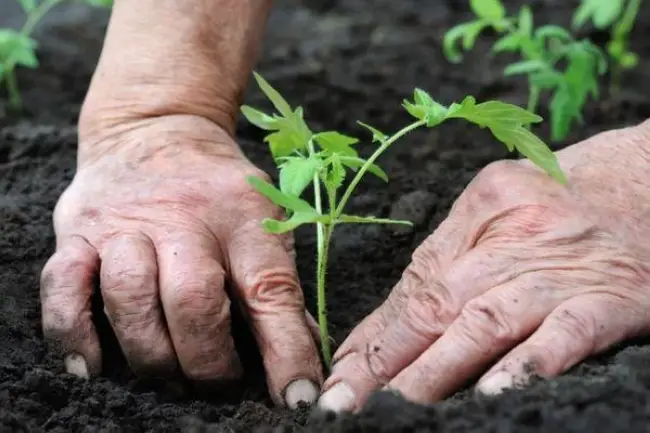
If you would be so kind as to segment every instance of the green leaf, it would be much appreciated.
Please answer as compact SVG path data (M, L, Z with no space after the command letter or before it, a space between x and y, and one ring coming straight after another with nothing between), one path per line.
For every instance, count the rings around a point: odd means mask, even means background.
M612 25L621 14L623 7L623 0L583 0L573 16L572 23L573 27L577 29L584 26L590 20L598 30L602 30Z
M519 15L519 28L518 30L519 34L529 39L532 35L534 22L533 24L533 15L531 10L529 6L524 5L521 9Z
M546 25L537 29L535 33L535 38L541 40L550 38L554 38L564 42L569 42L573 40L573 36L568 31L563 28L559 26L553 25Z
M257 177L249 176L247 180L256 190L277 205L297 213L316 213L316 210L307 202L298 197L286 194L281 191L271 184Z
M501 1L497 0L470 0L470 6L475 15L480 18L485 20L492 21L504 19L506 15L506 11Z
M407 100L404 101L403 105L408 112L414 117L419 120L426 121L428 127L433 127L440 124L445 118L448 108L433 100L427 92L421 89L415 89L414 94L414 103Z
M338 222L347 223L372 224L395 224L413 226L412 222L404 220L394 220L381 218L377 218L372 216L364 216L366 217L347 215L343 214L338 218Z
M18 0L18 2L24 11L24 12L28 13L32 11L36 6L36 0Z
M512 127L506 126L495 126L490 128L493 135L510 149L515 148L524 156L562 184L566 184L567 180L559 165L556 155L552 151L546 144L529 130L521 126Z
M254 125L261 129L266 130L277 130L278 128L277 122L275 118L252 107L244 105L240 108L242 113L249 122Z
M344 180L346 175L346 172L341 160L339 154L335 153L328 158L328 169L325 174L324 181L328 189L335 191L342 186Z
M268 233L281 234L291 231L304 224L316 223L320 222L326 224L330 221L330 217L326 215L320 215L315 212L296 212L287 220L282 221L268 218L263 220L262 224L264 228Z
M504 70L504 75L508 76L520 74L528 74L541 71L548 67L544 61L540 60L526 60L514 63L508 66Z
M537 87L541 90L554 88L559 85L563 78L561 74L554 70L547 70L535 73L529 74L529 81L531 85Z
M24 35L17 31L10 29L0 29L0 58L5 65L11 66L18 65L30 68L36 68L39 62L36 56L35 51L37 45L36 41L32 39L28 36Z
M293 112L290 106L286 100L281 96L279 92L270 85L261 75L254 71L254 76L256 80L258 85L267 97L273 104L280 114L289 119L292 116Z
M340 160L343 165L347 167L356 172L359 169L367 162L360 158L341 156ZM374 164L369 164L368 171L385 182L389 182L388 176L380 167Z
M348 156L357 156L358 154L356 150L350 147L360 141L356 138L345 135L335 131L328 131L316 134L313 138L318 145L329 154L333 154L335 153Z
M445 34L443 41L443 51L447 59L453 63L457 63L461 61L463 57L457 47L458 42L462 37L462 47L466 52L472 49L476 40L483 29L488 26L488 23L481 21L471 21L473 22L464 23L454 27Z
M371 126L360 121L357 121L358 124L371 132L373 136L371 141L376 142L383 143L388 137L387 135L375 128Z
M497 101L489 101L479 104L475 104L473 97L471 100L465 101L447 117L450 118L463 118L482 127L490 127L504 125L512 126L515 125L524 125L541 122L543 119L539 116L524 109L516 105Z
M630 52L626 52L620 59L619 62L620 66L624 69L632 69L636 67L638 65L639 61L639 56L634 53Z
M280 171L279 180L280 190L284 193L291 196L300 197L306 188L313 180L316 173L320 169L321 161L315 158L307 158L300 156L287 158L284 163L280 166Z
M514 32L513 34L509 34L503 37L496 42L491 51L495 53L506 52L512 52L517 50L521 47L522 37Z

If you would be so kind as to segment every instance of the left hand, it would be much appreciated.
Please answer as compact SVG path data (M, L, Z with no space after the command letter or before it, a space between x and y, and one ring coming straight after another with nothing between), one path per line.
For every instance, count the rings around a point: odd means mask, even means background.
M650 176L647 170L650 159L650 121L636 127L602 134L557 153L569 181L568 187L560 185L525 161L501 161L488 166L473 180L454 205L447 220L415 251L412 262L384 304L357 326L335 355L332 376L326 381L319 405L322 409L338 411L358 410L373 392L386 387L417 403L430 403L447 396L481 373L478 390L488 394L526 383L533 374L545 377L557 376L585 358L602 351L627 338L650 332Z

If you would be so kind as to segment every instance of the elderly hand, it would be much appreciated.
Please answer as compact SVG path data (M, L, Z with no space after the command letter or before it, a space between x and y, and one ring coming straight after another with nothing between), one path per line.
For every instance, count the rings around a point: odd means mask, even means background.
M636 127L607 132L557 153L569 180L568 188L560 185L525 161L501 161L484 169L457 200L445 222L414 252L412 262L384 304L357 326L335 355L332 375L326 382L319 404L322 409L338 411L358 410L373 391L387 387L418 403L430 403L449 395L474 377L481 375L477 388L484 393L496 393L505 388L525 384L533 374L545 377L558 375L585 358L628 338L650 331L650 121Z
M131 367L138 374L172 374L179 369L189 378L203 383L238 378L242 370L230 332L230 302L241 308L248 319L263 357L271 393L277 403L295 407L299 401L315 402L322 372L294 263L291 238L264 234L260 221L267 217L278 217L280 210L249 187L244 177L250 175L265 176L246 159L227 133L215 124L201 117L176 115L142 120L82 140L78 173L55 207L54 223L57 241L56 251L43 270L41 288L43 328L46 337L58 341L67 355L66 364L68 371L84 376L101 371L101 347L91 318L90 299L97 278L107 316Z

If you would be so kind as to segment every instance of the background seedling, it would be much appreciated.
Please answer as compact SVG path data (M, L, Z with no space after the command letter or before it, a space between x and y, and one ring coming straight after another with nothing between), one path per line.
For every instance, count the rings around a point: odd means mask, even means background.
M254 74L258 85L277 110L273 115L248 106L242 106L242 113L251 123L268 132L265 138L279 171L279 188L257 177L251 177L247 180L259 192L286 211L286 220L266 219L261 223L267 232L279 234L289 232L304 224L315 224L317 233L317 305L322 353L327 367L331 362L331 356L326 307L326 278L329 248L333 231L338 224L359 223L411 224L407 221L398 221L368 216L349 215L344 213L346 205L365 174L369 172L387 182L389 177L375 162L392 145L409 133L421 127L434 128L451 119L463 119L488 130L511 151L517 150L560 182L565 183L565 178L552 151L526 127L530 124L540 122L542 118L515 105L494 101L479 103L471 96L449 106L438 103L424 90L415 89L413 101L404 100L403 106L415 120L390 136L369 125L358 123L372 134L372 142L378 145L369 158L363 159L355 148L358 139L335 131L313 132L305 121L302 107L294 108L267 82L260 75ZM313 205L300 197L311 184L314 192ZM344 187L349 172L355 173L351 181Z
M590 22L599 30L610 29L610 39L607 45L607 52L611 60L610 90L613 94L620 90L621 78L624 71L635 68L638 64L638 55L629 49L630 34L635 24L642 0L583 0L573 16L573 28L578 29Z
M36 54L37 43L31 36L34 29L46 14L54 7L67 0L17 0L26 15L26 19L20 31L6 28L0 29L0 90L4 85L8 91L10 109L19 109L22 105L15 72L17 66L32 68L37 68L39 64ZM85 3L95 6L110 7L113 0L84 0Z
M504 71L505 77L522 74L528 77L529 92L528 111L536 113L542 91L552 92L552 97L549 108L551 120L551 140L560 142L569 134L574 123L582 120L582 111L589 95L596 99L599 95L599 83L598 76L607 72L607 63L604 53L596 46L587 40L576 41L570 32L558 26L548 25L535 28L532 10L526 6L522 7L517 17L507 17L505 8L499 0L470 0L470 6L477 19L461 24L448 31L444 39L444 53L451 62L460 62L463 58L457 47L459 41L465 51L471 50L480 34L486 29L492 29L502 37L492 47L492 53L512 52L520 54L522 60L509 65Z

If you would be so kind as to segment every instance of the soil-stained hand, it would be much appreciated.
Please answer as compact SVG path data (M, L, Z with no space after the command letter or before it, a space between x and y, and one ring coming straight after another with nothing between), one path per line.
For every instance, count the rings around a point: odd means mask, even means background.
M526 384L533 375L549 378L627 338L650 332L650 121L636 127L604 133L557 153L570 182L565 188L525 161L502 161L488 166L474 179L453 206L448 217L414 253L412 261L385 303L359 324L334 356L333 372L324 385L325 392L318 403L322 409L338 411L358 410L373 391L385 388L401 393L406 399L427 404L446 397L476 377L478 391L495 394L505 388Z
M231 302L242 309L256 337L266 368L270 391L277 402L294 408L299 401L315 402L322 379L320 362L295 268L291 238L265 234L259 221L267 217L279 217L280 210L248 186L247 175L265 176L246 159L227 133L206 119L190 116L169 116L140 121L82 147L95 150L92 156L81 154L77 174L55 208L56 251L43 270L41 286L42 316L45 337L59 341L65 352L68 371L84 376L101 371L101 346L91 318L90 299L98 281L107 316L132 369L137 373L163 375L181 372L191 380L212 383L240 377L242 367L231 337Z

